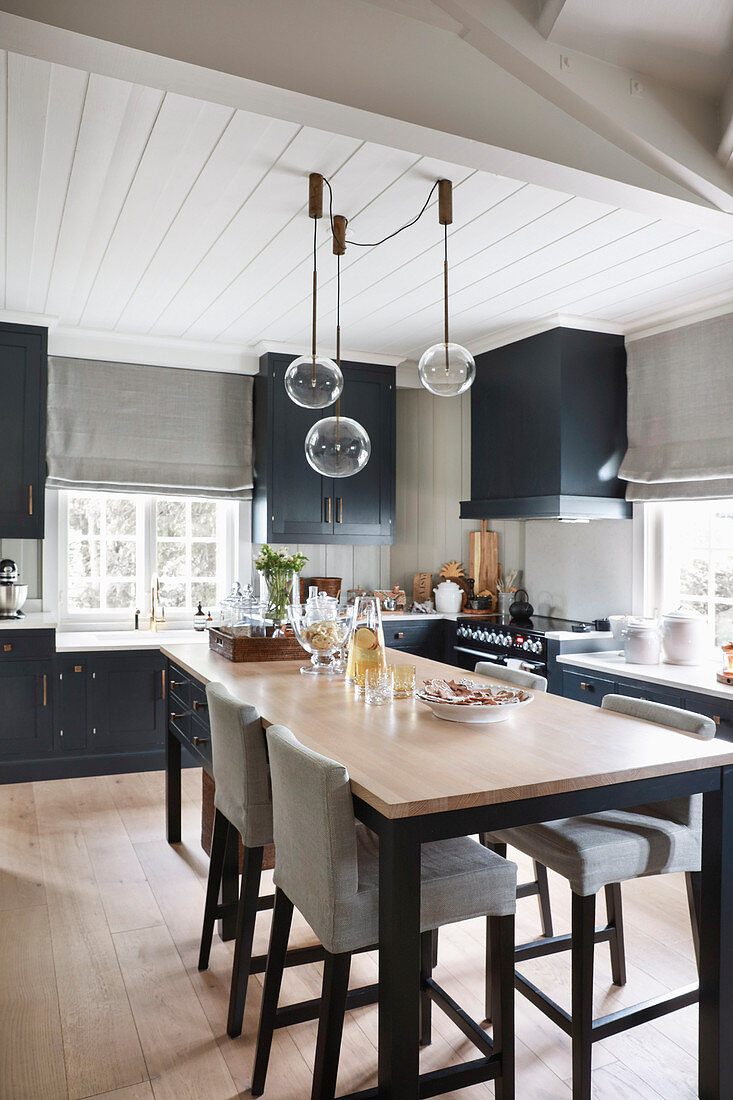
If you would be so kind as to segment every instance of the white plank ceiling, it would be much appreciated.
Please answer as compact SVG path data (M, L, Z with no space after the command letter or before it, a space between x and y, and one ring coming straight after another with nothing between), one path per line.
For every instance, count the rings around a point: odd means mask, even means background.
M658 315L733 294L733 241L674 223L384 147L5 52L0 56L0 109L8 117L0 135L0 185L6 211L0 214L0 304L7 310L50 315L79 329L211 342L248 349L265 340L306 346L309 338L312 225L306 215L307 174L316 169L332 179L337 212L349 216L351 237L370 242L413 217L437 177L453 178L455 223L450 233L452 334L456 340L476 348L495 332L561 314L592 318L629 331ZM342 329L347 350L414 357L441 336L442 242L434 202L416 226L378 249L350 247L343 263ZM322 343L331 343L335 312L335 267L325 218L319 227Z

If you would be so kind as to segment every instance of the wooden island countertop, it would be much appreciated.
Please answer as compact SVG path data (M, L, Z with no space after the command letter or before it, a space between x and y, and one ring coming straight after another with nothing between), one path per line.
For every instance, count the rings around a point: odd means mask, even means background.
M501 723L482 725L458 724L437 719L427 707L416 700L396 700L384 706L367 706L340 677L300 675L301 662L232 663L197 644L161 646L162 652L201 683L220 682L238 698L257 707L266 725L285 724L305 745L346 765L354 793L387 818L400 818L545 796L733 764L733 744L720 741L704 742L658 726L553 695L535 693L534 701ZM467 675L453 667L412 656L419 683L432 676L454 677ZM400 663L404 655L388 650L389 662Z

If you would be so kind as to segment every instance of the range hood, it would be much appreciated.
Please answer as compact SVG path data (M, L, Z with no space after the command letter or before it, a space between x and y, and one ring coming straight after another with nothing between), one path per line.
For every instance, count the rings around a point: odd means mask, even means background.
M553 519L580 520L631 518L631 505L625 499L625 483L616 476L626 449L626 357L623 336L561 328L557 328L477 356L477 376L471 391L471 500L461 501L461 519Z

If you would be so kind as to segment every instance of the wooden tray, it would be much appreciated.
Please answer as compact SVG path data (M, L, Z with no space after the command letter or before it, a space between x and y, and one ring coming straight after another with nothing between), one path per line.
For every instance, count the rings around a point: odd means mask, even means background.
M252 637L244 635L234 635L226 628L209 629L209 644L212 651L234 662L288 661L302 659L306 654L293 633L289 633L281 637Z

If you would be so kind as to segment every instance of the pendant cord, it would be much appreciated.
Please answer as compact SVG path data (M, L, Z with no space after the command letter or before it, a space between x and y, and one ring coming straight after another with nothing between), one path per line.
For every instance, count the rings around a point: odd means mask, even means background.
M433 185L422 207L417 215L408 222L379 240L372 242L361 242L353 240L344 240L343 244L358 247L376 247L391 239L412 226L422 217L429 205L432 197L435 191L438 187L440 181L436 181ZM334 233L333 211L333 191L330 182L325 176L324 180L329 192L329 214L331 225L332 233Z
M444 227L444 341L446 345L446 359L447 357L447 345L449 341L449 324L448 301L448 228L446 224Z

